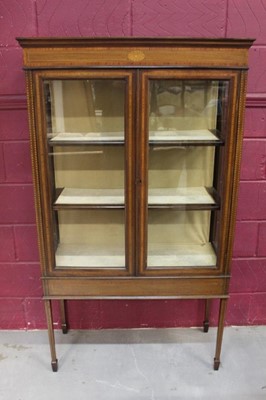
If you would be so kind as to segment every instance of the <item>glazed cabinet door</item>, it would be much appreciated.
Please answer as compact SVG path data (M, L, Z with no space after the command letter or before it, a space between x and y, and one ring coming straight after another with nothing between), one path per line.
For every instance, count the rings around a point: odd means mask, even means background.
M208 71L166 71L144 71L141 76L142 106L144 111L141 121L142 142L137 150L142 154L139 172L141 184L139 188L140 204L139 265L141 274L152 275L205 274L218 273L225 268L224 259L228 245L226 237L229 227L230 203L226 196L231 190L232 176L229 175L226 166L233 162L234 136L234 117L231 113L233 102L236 102L238 74L234 72Z
M36 72L35 77L37 105L36 117L38 121L38 136L41 132L41 139L36 140L38 148L37 155L41 173L40 180L42 209L44 210L42 232L44 239L45 253L48 254L47 269L49 274L60 275L131 275L134 271L134 213L134 181L133 110L132 99L134 75L130 72L114 70L112 71L99 70L95 71L58 71Z

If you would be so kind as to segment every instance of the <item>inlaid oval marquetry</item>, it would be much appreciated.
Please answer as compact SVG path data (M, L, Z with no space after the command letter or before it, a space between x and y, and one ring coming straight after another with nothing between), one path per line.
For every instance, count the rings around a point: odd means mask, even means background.
M135 50L128 53L128 59L131 61L138 62L136 61L141 61L145 58L145 54L141 51L139 50Z

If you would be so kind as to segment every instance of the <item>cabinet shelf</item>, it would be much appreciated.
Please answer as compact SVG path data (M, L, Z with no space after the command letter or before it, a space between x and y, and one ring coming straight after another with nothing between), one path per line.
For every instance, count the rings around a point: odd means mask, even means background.
M57 248L55 256L56 260L56 264L57 268L110 268L125 269L125 256L123 254L121 249L109 248L105 246L100 247L92 247L87 245L81 244L59 244Z
M170 244L157 244L150 244L148 252L148 257L147 264L149 268L163 267L167 268L196 267L216 267L216 256L215 252L211 243L197 244L170 245Z
M164 208L187 209L219 209L219 204L218 195L216 191L212 188L198 187L186 187L184 188L171 188L149 189L148 204L150 208Z
M114 144L119 144L121 145L125 143L124 136L124 132L112 132L108 133L102 132L101 134L93 132L84 133L76 132L78 133L66 132L62 132L55 134L49 134L50 137L49 142L50 146L61 145L59 146L66 145L82 145L91 144L96 145L109 144L113 145Z
M177 144L182 145L220 145L224 143L216 134L215 131L205 129L203 130L184 130L180 131L176 130L162 131L161 130L149 132L149 144L152 145L156 144L165 145ZM60 132L56 134L49 133L49 143L51 146L60 145L84 145L88 144L99 145L108 144L112 145L116 144L123 145L125 141L123 132L112 132L108 133L104 132L100 134L93 132L84 133L78 132Z
M217 195L213 188L197 187L193 187L189 188L166 188L150 189L148 197L148 208L175 208L198 209L215 209L219 208L219 203ZM54 204L54 209L73 208L124 208L125 199L124 198L124 189L91 189L63 188L58 196Z
M98 208L96 207L105 208L124 208L124 189L91 189L69 188L64 188L60 193L56 200L54 204L54 209L71 208Z
M164 130L150 131L149 142L150 145L158 144L163 145L177 144L186 145L220 145L224 143L217 135L215 130L200 129L202 130Z
M162 244L150 245L147 264L149 268L163 267L167 268L196 267L216 267L216 254L210 242L202 245L181 245L169 246L169 244ZM85 245L75 244L59 244L55 255L57 268L125 268L125 258L123 254L119 252L119 249L112 249L104 247L97 247L93 248Z

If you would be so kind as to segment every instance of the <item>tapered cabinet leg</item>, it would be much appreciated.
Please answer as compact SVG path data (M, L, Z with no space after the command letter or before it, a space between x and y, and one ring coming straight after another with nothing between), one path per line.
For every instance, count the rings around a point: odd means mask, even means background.
M48 331L49 340L51 356L51 363L52 369L55 373L58 369L58 361L56 357L55 342L53 324L52 311L52 307L51 300L44 300L45 305L45 309L47 321Z
M61 322L61 326L63 334L67 334L68 330L67 320L66 311L66 301L64 300L60 300L60 308Z
M225 315L227 303L227 299L221 299L220 301L219 320L218 327L216 344L216 348L214 362L214 370L218 370L220 365L220 358L222 342L224 327Z
M210 308L210 304L211 300L210 299L206 299L205 302L205 314L203 324L203 330L204 332L208 332L209 328L209 322Z

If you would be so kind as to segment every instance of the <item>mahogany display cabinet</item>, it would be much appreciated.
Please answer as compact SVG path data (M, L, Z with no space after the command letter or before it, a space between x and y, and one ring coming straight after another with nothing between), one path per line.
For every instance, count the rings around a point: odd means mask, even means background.
M58 368L56 355L51 304L53 300L60 300L63 333L67 332L65 301L75 299L205 299L204 331L208 331L210 299L220 299L220 307L214 369L219 369L221 347L229 283L239 175L248 60L248 49L254 41L247 39L130 38L18 38L23 49L27 88L36 212L43 287L53 370Z

